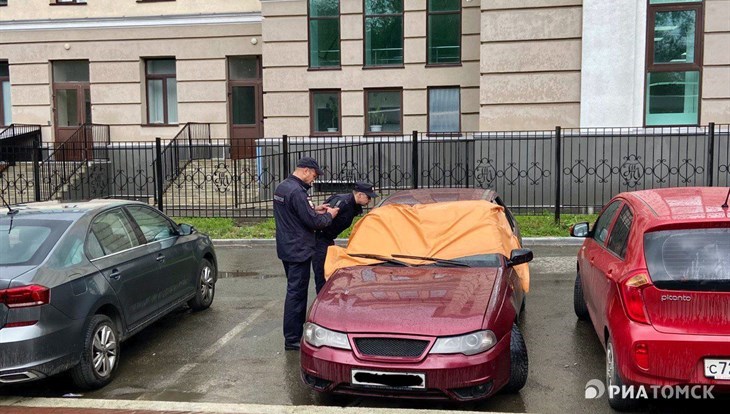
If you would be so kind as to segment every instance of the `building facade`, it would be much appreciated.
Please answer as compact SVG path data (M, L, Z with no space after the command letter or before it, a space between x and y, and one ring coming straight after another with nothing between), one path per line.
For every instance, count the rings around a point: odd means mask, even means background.
M679 0L480 0L31 0L0 0L0 124L40 124L46 141L61 142L83 123L108 124L112 141L148 140L173 137L186 122L210 123L212 137L241 139L279 136L404 135L414 130L438 132L552 129L556 127L628 127L730 123L730 0L683 1Z

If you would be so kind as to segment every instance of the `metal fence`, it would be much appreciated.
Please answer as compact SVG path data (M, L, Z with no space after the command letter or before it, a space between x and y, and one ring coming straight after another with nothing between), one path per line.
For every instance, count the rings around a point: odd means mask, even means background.
M623 191L680 186L730 186L730 125L709 125L705 127L555 129L546 131L474 132L439 134L415 132L400 136L285 137L250 140L211 139L208 124L187 124L175 139L152 142L95 142L89 149L87 140L59 145L31 143L8 145L2 140L2 154L31 154L28 160L9 166L8 162L0 173L0 192L11 204L50 199L77 200L95 198L121 198L141 200L156 206L170 215L220 217L269 217L273 215L271 200L275 186L288 175L302 156L314 156L325 171L312 188L313 201L320 202L334 192L349 191L353 183L360 180L373 182L383 195L402 189L437 187L474 187L495 189L516 214L596 213L613 195Z

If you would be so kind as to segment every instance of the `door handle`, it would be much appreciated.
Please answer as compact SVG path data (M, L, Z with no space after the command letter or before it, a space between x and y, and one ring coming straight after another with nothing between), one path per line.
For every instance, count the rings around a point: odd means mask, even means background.
M121 276L121 274L119 270L115 268L115 269L112 270L110 274L110 278L115 280L119 280Z
M157 261L161 263L163 263L165 260L165 256L163 254L159 254L156 258Z

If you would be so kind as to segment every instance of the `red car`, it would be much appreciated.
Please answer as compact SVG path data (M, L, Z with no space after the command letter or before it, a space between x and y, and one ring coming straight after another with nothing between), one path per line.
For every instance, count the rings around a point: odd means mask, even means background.
M333 273L310 308L300 351L302 378L305 384L322 393L468 401L486 398L501 390L515 392L523 387L527 378L528 361L525 344L516 321L524 303L525 292L518 279L516 266L532 260L532 251L516 248L508 258L501 254L485 254L443 259L420 257L426 262L415 266L404 262L408 256L393 254L380 258L378 263L340 268ZM351 236L348 249L379 222L371 217L377 214L381 222L396 223L397 214L386 213L404 206L386 202L362 219ZM484 199L482 192L466 199L482 201L457 201L441 204L451 211L459 209L460 203L481 203L498 212L501 230L507 232L513 242L518 244L502 209ZM448 232L452 225L446 217L431 221L431 230ZM423 196L430 190L422 190L417 199L437 204L436 198ZM397 226L393 233L396 239L405 238L403 227ZM405 198L398 192L393 197L407 199L415 194L409 191ZM473 226L465 219L460 226ZM373 244L386 243L377 239Z
M606 386L633 386L649 389L653 386L714 385L714 392L727 392L730 388L730 215L727 205L728 188L671 188L621 193L607 204L591 230L586 222L571 227L571 236L587 237L578 254L578 270L574 292L574 308L578 318L591 321L606 351ZM618 410L632 409L642 401L609 394L609 405Z

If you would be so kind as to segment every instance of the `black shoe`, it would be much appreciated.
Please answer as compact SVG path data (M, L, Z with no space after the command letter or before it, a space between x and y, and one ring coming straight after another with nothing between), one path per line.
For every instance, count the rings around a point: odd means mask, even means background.
M285 345L284 347L285 351L299 351L300 349L300 344L298 343L285 343Z

